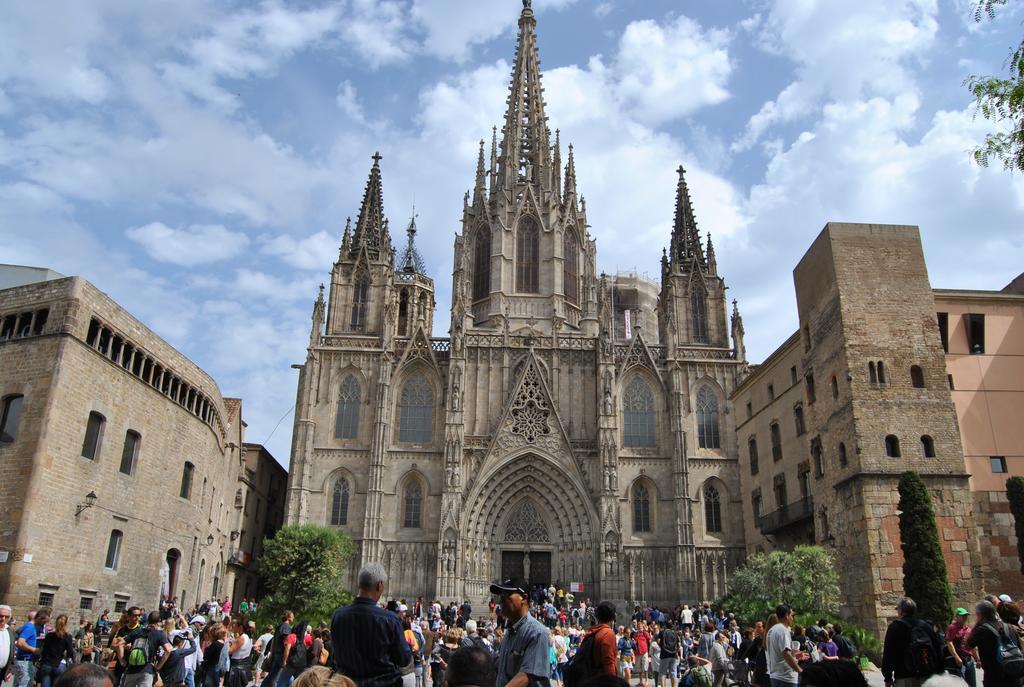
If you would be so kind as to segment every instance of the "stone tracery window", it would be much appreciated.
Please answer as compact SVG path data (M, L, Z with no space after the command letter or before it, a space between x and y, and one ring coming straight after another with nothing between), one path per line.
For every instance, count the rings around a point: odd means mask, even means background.
M707 343L708 339L707 324L706 299L707 293L701 284L695 284L691 292L691 312L693 328L693 337L695 342L702 343Z
M650 507L650 497L647 488L642 484L638 484L634 487L633 494L633 528L635 532L651 532Z
M652 447L656 446L654 397L649 385L637 376L627 386L623 396L624 422L624 447Z
M333 490L331 515L330 524L336 526L347 525L347 516L350 494L350 488L348 480L342 477L335 482Z
M550 543L550 535L546 525L531 500L524 500L511 514L508 519L505 531L505 542L525 542Z
M404 510L403 526L407 528L418 528L422 527L422 485L417 479L411 479L406 485L403 498Z
M351 331L364 331L366 327L367 309L369 285L369 276L364 272L360 272L357 276L353 286L353 296L351 318Z
M433 430L433 387L422 373L417 372L408 379L403 387L399 403L399 441L413 443L428 443L432 440Z
M696 405L698 432L698 443L700 448L720 449L719 412L718 401L713 391L707 386L702 386L698 392Z
M567 301L578 306L579 300L578 248L575 233L571 230L566 230L564 235L563 246L564 259L563 270L564 293Z
M352 374L348 374L341 384L335 430L335 437L341 439L349 439L357 437L361 400L360 386Z
M712 486L708 486L705 490L704 496L705 506L705 524L707 532L718 533L722 532L721 506L719 493L716 487Z
M522 219L517 231L516 278L516 291L523 293L539 293L539 231L535 220L528 217Z
M490 228L484 224L477 228L474 251L473 296L474 300L486 297L490 290L490 269L492 245Z
M551 428L549 423L550 411L542 389L535 367L531 365L527 368L515 399L511 405L512 433L522 435L528 443L534 443L539 437L551 434Z

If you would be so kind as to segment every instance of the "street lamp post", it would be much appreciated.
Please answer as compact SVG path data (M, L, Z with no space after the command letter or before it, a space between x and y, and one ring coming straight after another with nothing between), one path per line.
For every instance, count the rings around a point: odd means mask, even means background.
M95 505L98 499L95 491L90 491L85 498L85 503L80 504L76 507L75 516L76 520L81 514L81 513Z

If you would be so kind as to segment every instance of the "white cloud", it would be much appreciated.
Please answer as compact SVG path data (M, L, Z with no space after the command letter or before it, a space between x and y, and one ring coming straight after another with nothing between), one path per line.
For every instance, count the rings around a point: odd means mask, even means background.
M296 268L326 272L336 258L340 242L340 236L332 236L325 231L321 231L304 238L298 240L289 235L281 235L268 239L261 250L263 254L279 257L285 263Z
M233 232L221 225L192 225L182 229L170 227L160 222L153 222L142 226L128 229L126 235L141 246L153 258L158 261L188 267L216 262L236 256L249 245L249 239L244 233Z
M721 30L704 31L698 23L684 15L663 24L650 20L632 22L627 26L621 38L615 63L618 95L632 107L639 120L649 123L659 123L692 113L702 107L719 103L730 97L726 86L732 67L728 53L729 34Z

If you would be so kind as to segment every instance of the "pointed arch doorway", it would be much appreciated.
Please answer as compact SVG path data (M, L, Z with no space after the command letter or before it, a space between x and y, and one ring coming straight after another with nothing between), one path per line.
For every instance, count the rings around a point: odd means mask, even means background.
M530 589L542 586L546 588L555 582L552 575L552 543L548 525L541 516L537 506L531 498L523 498L510 512L505 524L501 553L501 579L518 579Z

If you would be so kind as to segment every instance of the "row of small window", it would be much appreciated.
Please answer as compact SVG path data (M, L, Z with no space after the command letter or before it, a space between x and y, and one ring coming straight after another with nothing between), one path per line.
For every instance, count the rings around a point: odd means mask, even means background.
M37 607L42 608L48 608L52 609L54 606L56 593L47 589L45 590L40 590L37 597ZM91 594L80 595L78 609L84 611L96 609L96 596ZM122 613L127 609L129 598L125 596L115 596L114 613Z
M778 422L772 422L769 427L772 456L775 463L783 459L781 429ZM748 451L751 475L756 475L759 470L759 457L757 440L755 436L751 436L748 440ZM794 408L794 420L796 435L800 436L806 433L803 405L798 403Z
M652 533L651 508L650 503L651 499L650 492L643 483L637 483L632 490L633 531L639 533ZM712 485L708 485L703 491L705 523L705 532L713 534L720 534L722 530L721 498L718 489Z
M96 460L100 454L106 422L105 416L93 410L88 416L86 431L81 452L82 457L92 460ZM119 471L126 475L132 475L135 471L141 444L141 435L136 431L130 429L126 431L124 443L122 449Z
M211 426L217 418L217 412L213 403L203 394L183 381L170 369L160 364L131 341L115 333L96 318L92 317L85 342L95 350L174 401Z
M965 313L963 317L968 350L969 354L985 354L985 315L978 313ZM944 352L949 353L949 321L947 312L937 312L937 318L941 344Z
M42 309L11 314L0 317L0 341L16 338L23 338L31 336L37 336L41 334L48 320L49 309Z
M400 519L403 528L422 529L423 483L414 478L407 481L402 491L402 514ZM340 477L334 483L332 488L329 524L333 526L346 526L348 522L348 515L351 492L351 488L348 478Z

